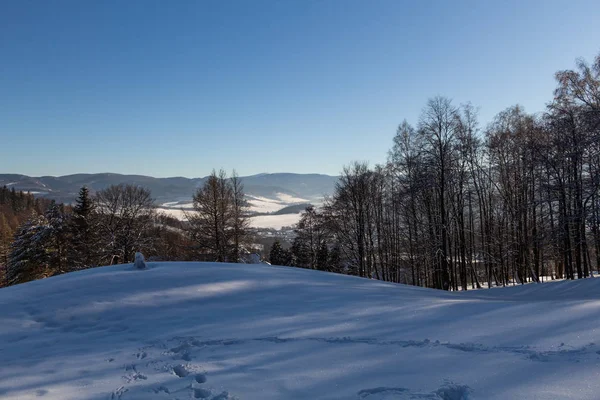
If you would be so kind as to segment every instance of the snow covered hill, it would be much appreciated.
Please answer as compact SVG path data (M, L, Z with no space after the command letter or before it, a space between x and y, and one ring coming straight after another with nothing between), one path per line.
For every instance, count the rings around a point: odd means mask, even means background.
M0 290L0 399L147 399L263 399L364 399L371 400L414 399L598 399L600 391L600 279L458 293L448 293L307 270L279 267L202 263L149 263L149 270L135 270L129 265L99 268L60 276Z

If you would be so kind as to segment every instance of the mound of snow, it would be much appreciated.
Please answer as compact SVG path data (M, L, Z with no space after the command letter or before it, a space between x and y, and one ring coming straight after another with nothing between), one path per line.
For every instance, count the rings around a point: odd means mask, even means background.
M370 400L397 399L597 399L600 388L597 366L600 360L600 278L461 293L449 293L313 271L280 267L203 263L156 263L142 274L128 264L77 272L0 290L0 398L5 399L180 399L366 399Z

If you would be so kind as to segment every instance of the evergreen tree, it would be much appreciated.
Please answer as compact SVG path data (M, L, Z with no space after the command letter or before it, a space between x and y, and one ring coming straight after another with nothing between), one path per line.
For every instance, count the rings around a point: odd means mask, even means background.
M321 243L318 249L316 259L316 269L324 271L328 271L329 269L329 250L326 242L321 242Z
M296 262L301 264L302 268L321 269L325 269L327 264L327 242L329 238L329 233L326 226L326 221L323 214L310 204L302 214L295 231L296 237L294 241L295 245L293 252L295 251ZM321 256L325 258L319 259L319 252L322 252ZM301 250L302 254L297 253Z
M59 205L53 201L46 213L46 217L47 223L40 232L40 245L46 250L48 261L48 265L54 273L63 273L67 271L67 263L68 231L68 217L65 212L63 204Z
M4 214L0 214L0 287L5 286L6 282L5 275L6 265L7 263L10 243L12 240L12 235L10 227Z
M46 217L35 215L19 227L15 235L10 251L6 268L6 284L11 285L21 283L44 277L49 275L48 266L48 259L45 247L43 242L44 232L47 226L47 222Z
M96 243L97 221L95 213L95 207L87 187L84 186L80 189L78 198L74 207L72 217L69 225L71 244L68 256L69 262L69 269L74 270L78 270L88 268L92 266L96 263Z
M290 260L290 256L289 251L283 248L279 240L276 240L273 245L270 252L270 263L273 265L277 265L284 266L289 265Z
M291 249L292 259L292 265L296 267L305 268L311 268L311 253L310 248L302 237L298 236L294 239Z

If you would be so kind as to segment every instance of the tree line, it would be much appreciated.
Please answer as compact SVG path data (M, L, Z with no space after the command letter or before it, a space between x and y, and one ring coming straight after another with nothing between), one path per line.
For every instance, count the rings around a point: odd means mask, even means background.
M537 115L528 114L519 106L511 107L499 113L487 127L480 128L476 109L470 104L455 106L450 99L438 96L427 102L416 125L404 121L399 125L385 164L370 168L367 163L355 162L345 167L333 194L320 209L307 209L298 225L296 238L290 249L284 249L279 242L271 249L271 262L339 272L389 281L448 290L465 290L470 287L495 286L539 280L546 276L572 279L590 277L600 267L600 54L592 65L579 60L574 70L559 71L556 75L557 86L545 112Z
M203 260L237 262L247 253L251 243L247 217L247 204L244 199L243 185L235 173L230 179L224 171L213 172L207 181L194 195L194 212L188 213L188 222L180 221L157 212L150 190L139 186L124 184L110 186L92 195L87 187L82 187L73 206L61 204L4 188L0 189L0 266L0 285L11 285L60 274L105 265L133 262L135 252L141 251L151 260Z

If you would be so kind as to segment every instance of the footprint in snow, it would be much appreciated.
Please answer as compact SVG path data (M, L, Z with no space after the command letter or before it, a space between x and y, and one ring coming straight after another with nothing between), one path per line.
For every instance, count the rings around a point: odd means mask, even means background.
M181 378L187 377L189 375L190 371L188 367L180 364L173 367L172 372L177 376Z

